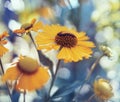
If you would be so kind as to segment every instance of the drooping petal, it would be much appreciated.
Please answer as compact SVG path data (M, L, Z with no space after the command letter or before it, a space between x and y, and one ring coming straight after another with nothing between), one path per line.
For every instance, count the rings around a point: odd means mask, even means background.
M17 80L17 79L20 75L21 73L16 66L12 67L11 67L7 69L6 73L2 76L2 79L4 82L8 80L14 81L12 80Z
M50 77L47 69L43 68L39 68L38 71L32 74L23 74L23 75L18 82L16 86L17 91L18 90L22 90L20 89L31 91L42 88L44 85L44 83L45 85L48 80L49 80L49 76Z

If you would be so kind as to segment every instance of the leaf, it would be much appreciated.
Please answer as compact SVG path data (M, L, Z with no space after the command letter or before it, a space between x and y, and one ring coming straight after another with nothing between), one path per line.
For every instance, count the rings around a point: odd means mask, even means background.
M74 83L69 86L64 86L60 88L52 95L52 99L65 96L71 93L83 83L84 82L76 81Z
M42 51L38 51L38 55L42 64L49 67L52 77L53 77L53 62L42 53Z

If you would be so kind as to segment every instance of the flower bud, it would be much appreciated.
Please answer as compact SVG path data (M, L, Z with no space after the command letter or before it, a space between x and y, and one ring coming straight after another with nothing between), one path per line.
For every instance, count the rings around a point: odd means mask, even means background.
M102 79L99 79L95 81L93 86L94 88L94 92L96 95L97 96L102 99L105 100L107 100L113 96L112 90L112 86L110 85L109 81L101 78Z

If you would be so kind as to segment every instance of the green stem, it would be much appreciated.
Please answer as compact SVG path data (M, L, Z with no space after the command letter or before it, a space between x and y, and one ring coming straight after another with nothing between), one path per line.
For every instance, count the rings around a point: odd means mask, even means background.
M2 71L3 75L4 73L4 68L3 67L1 57L0 59L0 63Z
M80 87L78 92L80 92L80 91L84 85L89 79L94 70L102 57L105 55L103 53L92 65L89 72L87 76L81 85L81 87ZM75 99L76 101L76 97L72 100L75 100L72 102L76 102Z
M99 62L100 60L104 55L103 53L93 64L90 69L90 71L87 76L85 80L88 81L92 73L96 67L96 66Z
M95 94L94 94L91 96L90 97L87 102L91 102L91 101L95 96Z
M12 102L12 97L10 91L8 83L6 81L5 85L6 83L8 93L10 97L10 98ZM4 74L4 70L1 58L0 59L0 65L2 70L2 74Z
M55 81L57 74L57 73L59 69L59 67L61 60L58 60L55 73L50 86L48 93L48 100L47 101L49 102L50 94Z
M25 98L26 92L24 89L23 96L23 102L25 102Z
M30 32L29 31L29 35L36 49L37 49L37 47L32 36Z
M104 56L104 54L102 55L93 63L87 76L83 84L80 88L79 91L80 91L83 86L89 79L94 70L102 57Z

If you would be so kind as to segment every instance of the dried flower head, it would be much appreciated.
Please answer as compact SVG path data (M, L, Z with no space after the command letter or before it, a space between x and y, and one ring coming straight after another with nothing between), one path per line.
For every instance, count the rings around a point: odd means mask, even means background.
M0 35L0 57L2 57L7 51L8 53L8 49L3 46L3 45L7 44L7 40L5 38L9 36L9 35L6 31L1 34Z
M43 27L43 32L38 33L38 35L36 37L36 41L38 49L39 50L44 49L49 50L54 49L59 50L59 52L57 56L58 59L61 59L65 61L65 62L69 62L73 61L76 62L83 59L84 58L88 59L91 55L92 54L92 50L90 50L94 47L95 47L94 43L90 41L88 41L89 39L89 37L84 34L86 33L82 32L78 32L72 29L69 29L66 27L58 25L50 25L52 26L47 25Z
M36 19L31 19L33 20L29 23L26 23L22 25L20 29L17 29L13 31L14 33L19 34L25 34L26 33L27 34L31 31L35 31L36 32L41 29L43 25L42 22L36 22Z
M110 48L106 46L102 46L104 45L100 46L101 51L102 49L103 54L109 57L112 57L112 52Z
M20 58L19 63L18 61L14 67L12 67L8 68L8 69L4 75L2 76L2 80L5 81L11 80L12 81L17 80L16 87L16 88L18 91L25 90L31 91L42 88L47 81L48 81L50 76L49 77L48 69L45 68L39 65L37 61L35 59L25 56L20 56Z
M100 98L104 100L107 100L113 96L112 90L112 86L110 85L109 81L101 78L101 79L96 80L94 83L94 91L96 95Z

